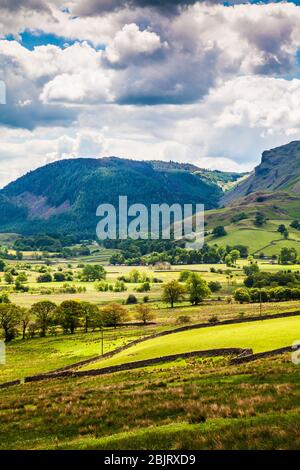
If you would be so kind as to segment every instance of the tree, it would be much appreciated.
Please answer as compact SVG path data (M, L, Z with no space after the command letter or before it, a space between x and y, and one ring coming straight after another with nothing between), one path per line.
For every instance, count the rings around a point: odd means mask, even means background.
M153 311L149 305L143 304L141 304L136 307L136 312L135 317L136 319L141 321L145 324L155 318L155 315Z
M217 292L221 290L222 288L222 284L218 281L210 281L208 284L208 286L211 292Z
M177 281L176 280L172 280L167 283L163 286L162 301L171 304L171 308L175 307L174 306L174 303L182 300L184 296L185 290L183 286Z
M214 237L218 238L216 237L221 237L227 235L227 233L224 227L225 226L217 226L213 229L212 233L214 236Z
M300 229L300 222L297 220L295 220L291 222L290 227L294 228L298 230Z
M85 332L87 333L88 331L89 326L94 325L96 324L99 316L99 311L98 306L89 302L84 301L82 302L81 303L82 311L82 315L84 323Z
M180 272L179 279L180 282L186 282L189 277L191 273L192 272L188 270L184 270Z
M111 303L107 305L101 310L101 321L104 326L111 326L115 328L121 323L128 321L128 315L127 311L125 307L117 303Z
M27 276L25 272L20 272L22 273L19 273L16 279L16 281L21 282L19 283L27 282L28 280Z
M57 307L55 303L45 300L46 301L41 301L32 305L31 309L31 313L37 318L37 323L39 327L40 331L40 336L45 337L49 327L52 323L54 319L54 313Z
M249 303L251 299L250 296L249 292L247 289L243 288L238 288L240 289L236 289L234 293L234 299L240 303L245 303L243 302Z
M136 269L132 269L129 273L129 281L132 283L136 283L140 282L141 278L141 273Z
M0 304L0 328L3 329L5 341L8 342L15 338L17 331L17 327L20 322L21 313L20 308L14 304Z
M58 320L65 332L71 331L69 332L74 335L76 328L80 326L81 320L83 313L83 309L81 303L77 301L73 300L68 300L61 303L57 310Z
M54 278L55 282L63 282L67 279L66 278L65 274L61 272L56 272L58 273L54 273Z
M278 263L281 264L283 264L296 263L297 259L297 252L295 248L293 248L283 247L280 252L278 259Z
M186 287L189 294L189 296L190 300L193 305L198 305L201 301L202 303L203 299L209 296L211 292L207 285L206 281L200 277L198 273L191 273L186 283Z
M286 230L286 226L284 224L280 224L278 227L277 231L281 234L283 235Z
M230 251L229 256L231 257L233 264L236 264L237 260L241 257L240 251L236 249L234 249Z
M250 264L249 266L245 266L244 265L243 270L246 276L250 276L259 273L259 268L258 264L253 262L253 264Z
M6 265L6 264L1 258L0 260L0 272L4 272Z
M267 220L265 215L261 212L257 212L255 217L254 224L259 227L265 225L266 221Z
M2 292L0 295L0 304L4 303L5 304L11 303L10 302L10 300L7 292Z
M10 271L6 271L8 272L5 272L4 277L5 282L8 284L12 284L14 282L14 278L11 272Z
M37 281L39 283L45 283L52 282L53 279L51 274L50 273L46 273L44 274L40 274L42 275L38 276Z
M225 257L224 261L225 261L226 266L230 267L231 266L233 265L233 261L230 255L231 254L227 254Z
M104 280L106 277L106 272L103 266L99 265L87 265L83 268L82 275L82 279L85 281L89 282L93 282L99 280Z
M29 324L31 320L31 313L28 309L24 308L21 308L20 311L20 322L22 329L22 339L25 340L26 336L26 331Z

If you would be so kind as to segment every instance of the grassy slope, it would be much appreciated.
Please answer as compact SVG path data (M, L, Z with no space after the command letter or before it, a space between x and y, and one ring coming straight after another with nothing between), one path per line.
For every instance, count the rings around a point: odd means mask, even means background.
M176 333L169 336L155 338L135 346L118 354L113 357L85 367L87 369L98 367L103 367L141 360L165 356L167 355L207 349L232 347L253 348L254 352L258 352L270 350L291 345L300 336L300 317L289 317L291 318L275 319L249 323L217 326Z
M77 332L73 335L48 336L44 338L38 337L24 341L18 339L7 345L7 362L6 366L0 365L0 382L21 378L25 376L51 371L101 354L101 333L99 331L86 333ZM207 303L198 307L187 305L172 309L164 307L156 310L157 325L142 326L138 327L134 326L121 327L116 330L106 328L104 336L104 352L108 352L125 344L137 338L150 335L156 332L178 328L177 318L181 315L188 315L193 323L207 322L212 315L217 315L219 320L234 319L238 318L241 313L249 317L259 315L259 306L255 304L242 304ZM299 307L299 301L263 304L263 314L296 311ZM130 313L133 319L133 312Z
M101 354L101 333L99 332L85 334L79 333L74 335L29 339L25 341L19 340L12 343L7 346L6 365L0 365L0 382L3 382L20 378L31 375L49 371L75 363ZM133 327L119 330L106 330L105 335L104 352L108 352L126 344L141 336L146 332L143 328L138 329ZM152 329L148 329L147 334L151 334Z
M158 367L149 369L126 372L94 378L64 379L15 387L0 391L0 448L5 449L80 449L263 449L300 449L299 393L300 369L291 363L290 356L262 360L238 366L228 366L225 359L190 360L180 365L173 363L167 368ZM204 416L206 423L200 423Z
M227 236L215 238L211 235L205 238L208 243L226 247L240 244L248 246L250 254L258 254L262 252L269 256L274 254L278 255L283 246L293 247L300 253L300 232L290 227L291 220L300 219L300 199L292 197L290 198L285 194L278 193L277 195L260 203L252 195L233 206L216 210L206 211L206 230L210 230L217 225L224 225L227 232ZM262 227L256 227L254 223L255 216L257 211L263 212L268 219L266 224ZM280 224L285 224L289 232L289 240L284 240L277 230ZM247 218L238 222L232 223L232 217L242 212L246 213Z

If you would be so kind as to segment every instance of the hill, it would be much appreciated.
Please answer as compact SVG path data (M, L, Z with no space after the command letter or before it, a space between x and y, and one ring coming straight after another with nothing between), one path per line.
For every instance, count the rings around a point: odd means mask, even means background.
M300 194L300 141L294 141L288 144L269 150L263 152L261 162L254 170L254 171L249 177L245 179L233 189L227 192L222 199L222 204L227 205L241 197L260 191L267 191L271 192L278 191L285 191Z
M206 230L208 234L205 239L210 244L215 244L226 247L227 246L243 245L249 247L249 253L256 255L263 254L267 256L278 255L282 247L295 248L300 254L300 230L290 226L292 220L300 220L300 195L292 194L282 191L276 191L272 193L260 191L238 199L232 203L227 207L211 210L206 213ZM216 237L211 234L212 229L220 225L224 226L227 233L226 236ZM278 231L279 224L284 224L289 232L289 237L287 241ZM261 226L258 226L255 221L257 213L263 214L265 221Z
M1 214L0 227L0 232L15 232L23 234L41 233L45 232L76 233L81 236L94 236L97 222L96 215L96 210L99 204L104 203L114 204L117 208L119 195L128 195L128 204L141 203L147 206L153 203L204 203L207 210L217 207L222 191L217 184L201 175L196 175L197 166L174 163L134 161L115 157L108 157L99 159L87 158L71 159L55 162L30 172L16 181L11 183L0 191L0 210Z

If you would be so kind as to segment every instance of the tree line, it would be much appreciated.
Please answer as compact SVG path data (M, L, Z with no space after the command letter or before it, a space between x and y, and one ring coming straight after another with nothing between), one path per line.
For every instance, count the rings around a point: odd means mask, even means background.
M85 332L99 328L108 327L116 327L130 320L129 312L123 305L113 302L108 304L101 308L94 304L85 301L67 300L58 305L48 300L43 300L32 305L30 309L18 306L10 302L7 296L5 297L1 296L0 301L0 328L3 330L5 342L9 342L21 334L22 339L32 338L38 335L43 338L49 333L54 334L58 334L58 328L65 334L74 334L79 328ZM154 319L154 314L150 306L145 304L140 304L135 307L134 316L137 320L145 324Z

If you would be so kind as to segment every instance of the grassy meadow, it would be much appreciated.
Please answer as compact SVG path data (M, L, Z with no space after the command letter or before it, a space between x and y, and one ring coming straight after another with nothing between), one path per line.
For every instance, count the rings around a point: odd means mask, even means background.
M31 384L0 390L0 407L1 429L0 449L128 449L169 450L192 449L300 449L300 424L299 420L300 402L300 368L293 365L288 354L280 357L262 360L237 366L229 366L227 360L221 358L191 359L154 367L91 378L63 379Z
M300 332L300 317L287 317L289 318L272 319L254 322L216 326L174 333L169 336L158 337L136 345L128 349L117 354L111 358L100 360L98 363L83 367L86 369L96 368L97 364L99 368L130 362L195 351L220 348L252 348L254 353L266 351L290 345L297 340Z

